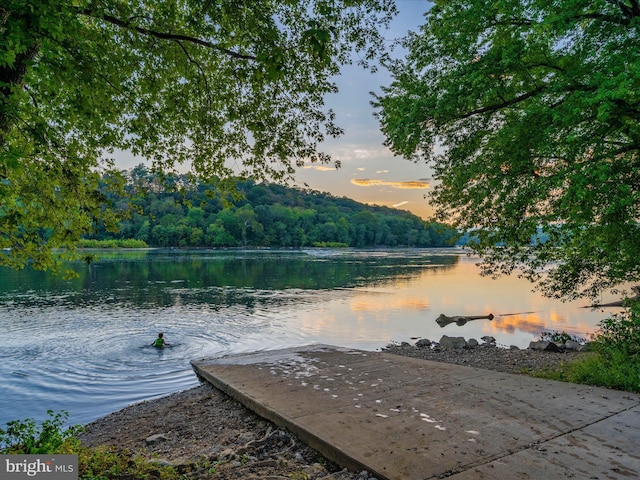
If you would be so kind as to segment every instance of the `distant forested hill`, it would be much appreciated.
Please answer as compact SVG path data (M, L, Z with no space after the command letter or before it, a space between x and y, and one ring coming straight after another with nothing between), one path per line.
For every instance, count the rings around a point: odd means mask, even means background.
M237 195L223 193L211 184L190 182L187 176L173 177L162 182L142 165L127 172L126 196L109 198L112 208L131 211L130 219L120 223L119 232L113 233L100 226L91 238L99 240L130 239L142 240L152 247L232 247L255 246L279 247L331 246L370 247L441 247L454 245L456 232L444 225L428 222L406 211L377 206L369 206L344 197L336 197L328 193L273 184L256 184L251 181L236 181Z

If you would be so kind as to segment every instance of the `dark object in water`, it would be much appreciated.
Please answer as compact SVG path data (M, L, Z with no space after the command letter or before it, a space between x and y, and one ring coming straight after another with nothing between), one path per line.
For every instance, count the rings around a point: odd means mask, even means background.
M441 327L443 327L452 323L455 323L459 326L465 325L468 321L472 320L483 319L493 320L494 315L490 313L489 315L479 316L454 316L450 317L442 314L435 320Z

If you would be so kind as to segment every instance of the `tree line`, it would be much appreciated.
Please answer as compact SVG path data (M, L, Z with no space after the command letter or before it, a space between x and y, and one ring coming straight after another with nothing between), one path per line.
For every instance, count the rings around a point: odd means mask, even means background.
M230 192L211 184L192 180L186 175L161 179L140 165L124 174L127 180L123 196L108 194L111 207L130 212L129 218L121 221L116 232L98 224L95 233L85 238L94 240L130 239L143 241L151 247L280 247L335 246L363 248L376 247L446 247L455 244L456 231L440 223L428 222L409 212L380 206L369 206L345 197L337 197L327 193L269 183L257 183L251 180L237 181Z

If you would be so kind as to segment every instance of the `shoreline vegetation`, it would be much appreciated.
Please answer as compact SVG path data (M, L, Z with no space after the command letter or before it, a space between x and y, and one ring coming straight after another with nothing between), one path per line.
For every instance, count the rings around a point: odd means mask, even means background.
M106 240L86 239L82 239L78 241L77 247L80 249L113 249L118 248L127 249L150 248L148 244L143 240L131 239L110 239Z
M173 248L188 248L225 249L236 249L240 250L248 248L271 248L262 246L250 247L210 247L161 247L148 245L144 240L130 239L109 239L105 240L87 239L82 239L78 241L77 248L80 249L150 249ZM309 247L326 249L337 248L351 248L347 243L339 242L315 242ZM405 247L395 247L398 248L407 248ZM294 247L298 249L303 247Z
M291 433L262 418L208 383L199 386L157 399L134 404L80 427L76 426L63 430L61 414L48 413L52 418L38 428L32 420L10 422L7 430L0 430L0 453L40 453L79 454L79 479L84 480L190 479L227 480L243 479L300 480L376 480L367 472L350 472L328 461ZM543 332L539 341L532 342L527 349L497 347L492 337L482 337L483 343L458 337L443 337L438 343L422 338L412 345L406 342L389 344L381 350L387 353L508 373L603 386L640 393L640 319L638 303L631 303L626 312L603 321L586 349L584 340L572 338L563 332Z

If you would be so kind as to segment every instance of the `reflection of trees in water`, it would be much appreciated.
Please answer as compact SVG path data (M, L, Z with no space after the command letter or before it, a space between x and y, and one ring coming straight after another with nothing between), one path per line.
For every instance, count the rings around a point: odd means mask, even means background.
M446 255L422 254L408 250L405 256L396 252L386 255L384 251L320 256L307 255L300 252L281 253L273 252L222 254L195 252L150 252L146 257L128 258L124 255L91 265L75 264L79 278L67 280L40 272L28 271L17 272L0 286L0 295L16 300L16 296L28 289L35 295L26 295L20 302L41 302L60 304L60 294L64 295L63 304L132 304L142 307L146 305L165 306L180 304L206 304L213 308L240 304L247 306L289 303L308 299L312 292L345 288L390 285L400 279L409 280L428 272L439 272L452 269L457 265L459 258L456 254ZM41 291L47 291L46 297L57 296L59 300L42 298ZM303 295L294 291L299 289Z

